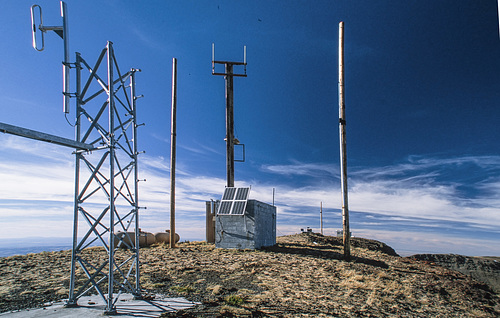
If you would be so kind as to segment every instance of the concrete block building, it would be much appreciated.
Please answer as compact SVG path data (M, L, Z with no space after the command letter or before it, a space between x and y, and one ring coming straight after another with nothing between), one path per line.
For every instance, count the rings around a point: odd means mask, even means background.
M276 244L276 207L256 200L245 200L235 192L232 200L225 200L221 200L221 204L215 217L215 244L217 248L252 249L257 249L267 246L272 246ZM228 207L230 201L232 201L230 209ZM242 204L244 200L246 205ZM238 188L237 190L242 189L246 188Z

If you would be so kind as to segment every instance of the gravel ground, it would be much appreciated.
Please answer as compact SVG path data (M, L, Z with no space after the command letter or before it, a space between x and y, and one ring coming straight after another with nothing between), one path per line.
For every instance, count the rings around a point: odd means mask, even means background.
M432 263L398 256L390 247L377 241L358 239L352 241L352 262L342 260L342 246L338 238L311 233L280 237L276 246L260 250L232 250L216 249L214 245L198 242L180 244L174 250L162 245L141 250L141 286L145 291L173 296L182 296L203 304L185 312L175 313L180 317L420 317L500 317L500 298L488 285L474 280L467 275L438 266ZM70 251L64 251L0 258L0 312L24 308L37 307L47 302L68 297ZM96 258L106 256L102 249L95 248L90 251Z

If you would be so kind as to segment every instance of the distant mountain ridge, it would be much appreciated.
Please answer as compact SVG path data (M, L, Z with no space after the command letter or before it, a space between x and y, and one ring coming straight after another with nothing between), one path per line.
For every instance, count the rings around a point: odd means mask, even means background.
M500 257L474 257L452 254L419 254L408 257L410 258L436 264L443 267L460 272L466 275L468 275L477 280L488 284L495 293L500 294Z

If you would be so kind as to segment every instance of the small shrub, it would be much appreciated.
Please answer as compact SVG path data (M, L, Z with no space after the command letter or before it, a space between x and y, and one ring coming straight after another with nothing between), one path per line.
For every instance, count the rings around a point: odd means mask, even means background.
M230 295L226 297L225 298L225 303L232 306L239 306L245 303L246 301L247 300L243 297L238 295Z

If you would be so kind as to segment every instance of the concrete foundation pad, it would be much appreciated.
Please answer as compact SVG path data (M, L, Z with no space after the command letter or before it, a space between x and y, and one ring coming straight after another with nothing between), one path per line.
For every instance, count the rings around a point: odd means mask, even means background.
M192 307L200 303L191 302L183 298L167 298L162 295L156 295L154 299L150 300L137 300L130 294L121 294L116 304L116 309L117 313L114 315L104 315L106 306L104 301L100 296L96 295L81 297L78 301L78 307L65 307L63 302L52 303L47 306L42 308L25 310L12 312L1 313L0 317L16 318L41 317L59 318L66 317L86 318L103 317L159 317L162 313L170 311L176 311Z

